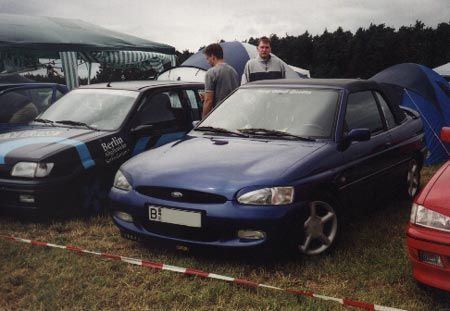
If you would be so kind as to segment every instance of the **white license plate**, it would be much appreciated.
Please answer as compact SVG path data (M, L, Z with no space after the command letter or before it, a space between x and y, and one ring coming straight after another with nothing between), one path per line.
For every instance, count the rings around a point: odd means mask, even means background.
M192 227L201 228L201 213L197 212L175 209L163 207L159 206L149 205L149 220L153 221L174 224Z

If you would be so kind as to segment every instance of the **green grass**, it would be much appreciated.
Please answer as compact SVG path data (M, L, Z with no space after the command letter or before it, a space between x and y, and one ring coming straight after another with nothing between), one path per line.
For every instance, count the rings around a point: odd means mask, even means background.
M236 258L232 255L227 256L211 251L199 253L180 252L152 245L145 245L123 239L108 217L96 217L89 219L77 217L68 220L50 221L32 221L3 216L0 220L0 234L29 238L62 245L70 244L89 249L217 273L275 286L312 291L316 293L341 298L347 298L411 310L450 310L450 294L418 286L412 278L410 265L406 254L405 227L409 218L410 202L394 198L380 203L377 207L353 216L346 224L334 251L323 256L294 258L284 257L273 260L255 260L256 255ZM62 250L47 248L4 240L0 240L0 309L95 309L210 310L346 310L336 303L313 299L262 288L248 288L216 280L199 278L111 261L89 255L80 255ZM423 183L430 178L437 167L430 167L423 170Z

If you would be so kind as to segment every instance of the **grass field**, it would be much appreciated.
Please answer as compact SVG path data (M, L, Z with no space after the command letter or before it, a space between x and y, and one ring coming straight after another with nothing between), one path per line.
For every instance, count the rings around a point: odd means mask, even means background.
M238 256L210 251L200 253L181 252L149 244L145 245L123 239L108 217L78 218L50 221L21 220L3 215L0 219L0 235L13 235L62 245L71 244L82 248L202 270L281 287L312 291L316 293L341 298L346 297L377 304L411 310L450 310L450 294L419 286L413 281L405 244L405 227L409 218L410 202L394 198L377 204L365 212L355 215L345 226L334 251L323 256L293 258L282 256L275 259L260 260L258 254ZM261 288L248 288L220 281L186 276L174 273L109 261L97 257L4 240L0 240L0 309L53 309L90 310L100 309L203 310L341 310L348 309L333 302L312 299ZM423 183L430 178L436 167L423 169Z

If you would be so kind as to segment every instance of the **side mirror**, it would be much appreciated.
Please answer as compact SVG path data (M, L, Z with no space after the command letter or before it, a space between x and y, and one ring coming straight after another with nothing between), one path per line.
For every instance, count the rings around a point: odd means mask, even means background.
M365 141L370 140L371 136L371 133L369 129L365 128L358 128L356 129L352 129L346 136L346 140L350 141L348 142L357 141Z
M440 134L442 141L443 141L448 144L450 144L450 127L443 127L441 130L441 134Z
M355 129L351 129L349 133L344 136L342 140L338 145L338 149L339 151L343 151L347 149L351 144L352 141L366 141L370 139L371 137L371 133L369 129L365 128L359 128Z

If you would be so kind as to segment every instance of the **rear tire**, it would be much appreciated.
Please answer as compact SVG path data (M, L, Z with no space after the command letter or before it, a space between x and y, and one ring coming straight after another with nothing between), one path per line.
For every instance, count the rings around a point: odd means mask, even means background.
M415 197L419 190L420 184L420 179L421 177L420 172L421 168L417 160L415 159L411 159L408 164L408 171L407 171L405 183L404 188L404 192L407 197L407 198L412 199Z

